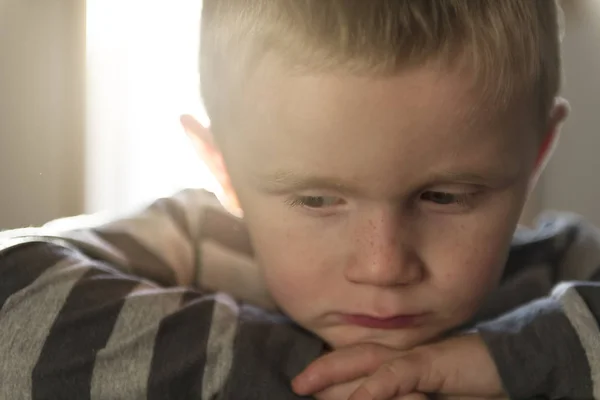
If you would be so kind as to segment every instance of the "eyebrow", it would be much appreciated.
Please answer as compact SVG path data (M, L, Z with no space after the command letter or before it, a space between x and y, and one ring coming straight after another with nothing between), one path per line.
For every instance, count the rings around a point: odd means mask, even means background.
M355 182L347 181L337 178L329 176L305 175L288 171L279 170L274 173L262 176L258 181L260 186L264 191L275 194L280 193L285 193L294 192L312 189L323 190L330 190L347 194L357 194L361 191Z
M485 184L502 185L512 183L519 175L519 170L515 168L505 168L499 169L490 169L481 173L465 171L440 171L431 175L429 180L434 183L446 183L450 182L454 183L477 184Z
M490 174L487 175L468 172L444 172L433 173L429 180L435 182L455 182L474 183L478 183L489 182L490 180L494 180L498 178L497 173L496 175Z
M257 181L261 189L268 193L277 194L296 192L312 189L315 190L329 190L348 195L355 195L363 192L356 182L341 179L329 176L305 175L289 171L280 170L274 173L261 176ZM458 183L480 185L489 184L502 186L511 183L515 180L515 173L494 171L482 173L451 171L439 171L433 173L428 176L427 182L432 185L448 183Z

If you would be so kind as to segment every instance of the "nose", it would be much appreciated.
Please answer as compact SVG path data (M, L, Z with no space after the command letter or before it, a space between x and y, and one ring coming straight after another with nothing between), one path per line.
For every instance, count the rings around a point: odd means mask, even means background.
M389 287L413 285L420 282L424 275L424 266L410 239L410 229L406 224L402 224L397 212L391 209L372 213L368 218L364 218L364 223L359 223L356 230L356 245L352 256L345 268L345 278L352 283L384 287Z

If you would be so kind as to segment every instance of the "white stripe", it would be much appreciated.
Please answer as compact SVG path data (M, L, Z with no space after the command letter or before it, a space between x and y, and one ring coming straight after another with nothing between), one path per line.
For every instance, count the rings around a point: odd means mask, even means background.
M261 272L255 260L251 257L233 251L229 248L211 240L205 240L200 246L199 257L201 267L199 273L197 285L201 288L226 293L238 300L269 310L273 310L277 308L267 288Z
M59 238L67 241L91 257L105 261L118 267L118 269L127 273L131 273L131 267L126 257L120 249L113 245L106 243L103 239L99 238L93 230L76 230L74 231L64 232Z
M165 316L179 309L183 290L179 289L157 291L154 287L141 283L131 295L127 298L119 315L106 347L98 352L94 369L91 388L91 399L146 399L148 379L150 372L155 340L161 321Z
M594 399L600 399L600 331L596 320L590 311L585 302L572 286L565 285L561 285L554 291L553 296L558 297L563 310L577 333L588 360L593 387L593 393Z
M203 399L210 399L222 389L230 372L233 359L233 350L234 342L237 330L239 310L237 305L228 295L216 294L215 303L209 338L207 344L207 358L203 377L202 396Z
M178 208L184 212L185 216L191 236L195 238L199 237L204 224L205 215L208 209L216 209L225 212L225 210L218 200L215 195L203 189L187 189L177 193L168 200L175 202Z
M0 352L4 360L11 360L0 364L0 375L2 383L0 387L0 399L21 399L25 400L31 398L32 388L32 375L22 371L32 371L38 360L49 332L73 287L90 268L82 267L83 263L76 263L71 259L63 259L47 270L31 285L9 298L0 312L0 318L2 326L0 330Z
M190 283L194 274L194 250L190 241L169 215L161 211L150 208L132 218L114 221L102 227L102 230L109 232L128 233L151 253L156 257L163 260L176 274L178 283Z

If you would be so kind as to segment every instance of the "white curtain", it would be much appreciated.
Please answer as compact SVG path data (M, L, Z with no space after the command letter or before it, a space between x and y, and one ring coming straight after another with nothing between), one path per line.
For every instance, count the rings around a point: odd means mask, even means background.
M122 211L186 187L204 187L214 189L215 183L205 167L196 157L187 138L179 124L179 116L184 113L190 113L205 121L199 96L198 57L201 0L87 0L87 79L88 101L87 109L86 200L86 212L96 212L102 210Z

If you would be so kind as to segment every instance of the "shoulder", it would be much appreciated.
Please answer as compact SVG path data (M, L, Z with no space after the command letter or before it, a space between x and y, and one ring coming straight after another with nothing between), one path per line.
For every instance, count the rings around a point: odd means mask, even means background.
M565 278L559 272L565 269L564 264L569 254L582 249L593 247L597 249L600 256L600 242L597 229L580 215L566 212L546 212L539 217L533 229L519 227L515 232L505 270L505 277L510 277L530 267L546 266L553 272L552 281L562 280Z

